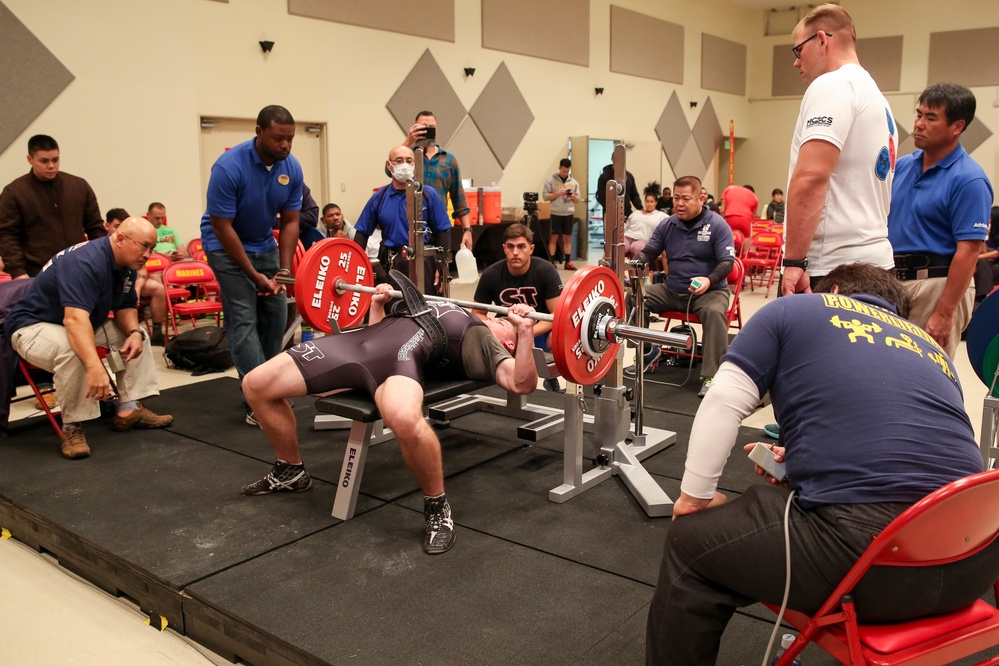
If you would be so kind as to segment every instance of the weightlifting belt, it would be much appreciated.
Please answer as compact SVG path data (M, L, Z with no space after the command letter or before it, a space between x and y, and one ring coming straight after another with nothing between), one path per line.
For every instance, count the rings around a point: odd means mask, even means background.
M919 254L894 254L895 271L896 278L902 281L908 281L943 277L947 276L953 255Z
M390 269L388 277L390 283L402 292L408 312L407 316L412 318L424 331L432 344L431 361L435 361L442 357L447 348L447 337L443 326L437 318L436 311L428 305L423 295L406 275L396 269Z

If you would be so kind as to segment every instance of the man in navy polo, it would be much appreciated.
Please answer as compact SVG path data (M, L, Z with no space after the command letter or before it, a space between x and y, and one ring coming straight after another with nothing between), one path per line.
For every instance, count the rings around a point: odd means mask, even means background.
M724 219L704 206L706 198L699 179L690 175L677 180L673 187L674 215L659 224L637 259L649 265L665 250L669 269L666 284L652 284L646 290L644 307L646 312L657 314L667 311L688 311L698 316L703 330L703 347L700 398L706 394L728 345L726 313L729 297L727 278L733 267L735 256L733 232ZM646 366L655 362L660 352L657 346L643 360Z
M63 455L73 460L91 454L81 423L100 417L99 401L114 398L109 376L96 350L97 345L120 351L125 370L115 373L119 400L113 424L115 430L124 431L136 428L159 428L171 424L173 417L154 413L137 401L158 393L155 364L147 334L139 327L135 287L136 270L143 267L151 254L157 238L155 227L142 217L128 217L110 236L75 245L55 255L43 268L25 295L4 319L4 330L18 354L32 364L54 373L54 383L60 397L63 425L61 445Z
M295 131L295 122L285 107L273 105L261 110L257 118L256 137L232 148L219 157L213 166L207 193L207 208L201 223L201 237L208 261L218 281L233 360L240 378L280 352L287 321L287 307L284 287L275 282L276 273L289 274L299 237L299 216L303 195L303 172L297 159L290 154ZM275 240L272 227L276 215L280 217L280 248ZM246 423L257 425L252 413L247 407Z
M971 318L974 299L973 277L982 244L988 234L993 191L983 169L968 155L959 138L974 118L977 100L967 87L948 83L938 83L927 88L919 97L913 136L918 150L898 160L892 190L892 206L888 217L889 237L894 253L896 276L903 280L912 300L910 320L925 329L953 359L962 333Z

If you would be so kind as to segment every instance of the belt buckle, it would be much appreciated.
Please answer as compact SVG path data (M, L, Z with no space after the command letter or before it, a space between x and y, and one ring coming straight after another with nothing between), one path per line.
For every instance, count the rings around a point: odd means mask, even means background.
M916 270L916 279L918 280L929 279L929 272L928 268L922 268Z

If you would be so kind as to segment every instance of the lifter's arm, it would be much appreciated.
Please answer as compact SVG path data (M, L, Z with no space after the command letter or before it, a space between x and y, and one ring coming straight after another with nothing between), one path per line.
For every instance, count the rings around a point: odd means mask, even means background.
M515 394L529 394L537 388L538 377L533 354L534 337L533 326L535 321L524 316L534 309L524 304L515 304L509 308L507 318L515 325L517 332L517 344L513 359L506 359L497 366L496 373L496 382L504 389Z

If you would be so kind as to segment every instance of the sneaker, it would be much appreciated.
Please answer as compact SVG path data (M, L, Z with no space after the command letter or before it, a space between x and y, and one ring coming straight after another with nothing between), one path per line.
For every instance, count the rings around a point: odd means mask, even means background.
M657 366L662 353L661 348L657 345L653 345L644 355L644 374L650 374L654 372ZM631 365L624 369L624 374L627 378L634 379L637 374L637 370L636 365Z
M83 426L71 426L63 429L61 439L61 451L63 456L69 459L78 459L90 456L90 449L87 442L84 431Z
M453 546L455 539L454 527L449 504L445 495L435 498L425 497L425 515L427 523L426 534L423 548L427 554L439 554L447 551Z
M294 465L278 459L274 464L270 473L255 483L244 485L241 489L242 494L248 496L266 495L275 492L301 492L310 489L312 485L312 480L301 463Z
M58 400L54 390L49 390L51 391L42 394L42 398L44 399L46 405L50 410L56 408L58 405ZM34 408L39 410L43 409L42 403L40 399L36 397L34 404Z
M146 429L162 428L171 424L173 420L172 415L158 415L140 404L138 409L134 410L127 416L123 417L117 414L113 417L113 427L115 431L129 431L137 428Z
M153 346L165 346L165 339L164 335L162 331L154 331L150 338L150 344Z
M775 424L768 424L764 426L763 431L765 435L771 438L779 440L780 436L780 428L779 424L773 423Z
M573 271L577 270L577 269L571 261L566 261L564 265L564 269L568 271Z
M544 380L543 383L544 389L547 391L559 393L565 393L565 389L562 388L557 377L553 377Z
M245 422L249 425L253 426L260 427L259 423L256 419L253 410L248 407L247 406L245 416Z
M703 378L703 382L701 388L698 393L698 398L703 398L708 391L713 381L713 377L707 377Z

